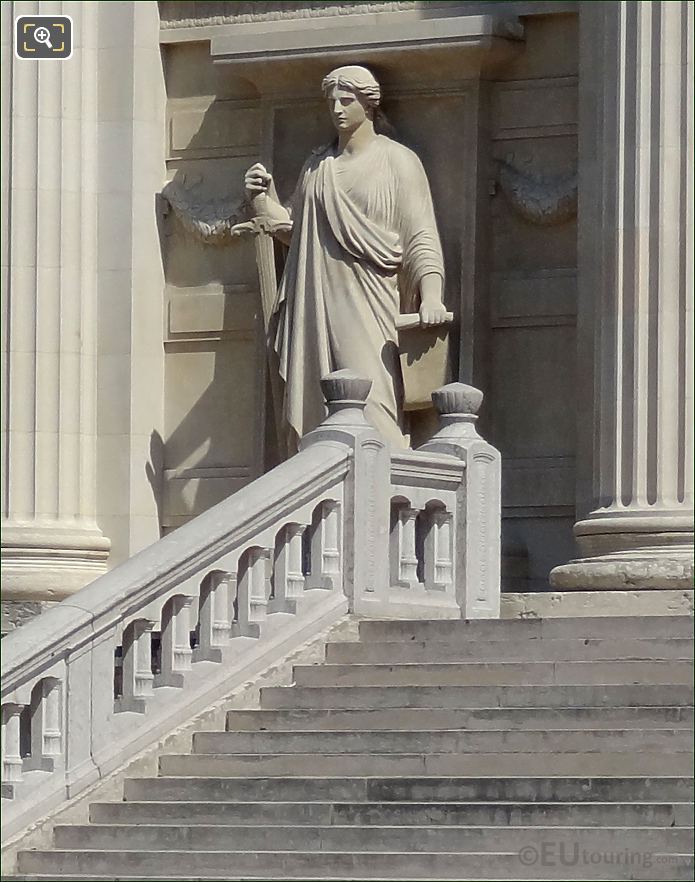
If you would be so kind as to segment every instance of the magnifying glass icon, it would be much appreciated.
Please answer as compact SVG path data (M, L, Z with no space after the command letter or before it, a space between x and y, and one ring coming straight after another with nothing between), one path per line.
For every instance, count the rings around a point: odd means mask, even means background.
M49 49L53 49L50 39L50 34L49 30L45 27L40 26L34 30L34 37L37 42L46 45Z

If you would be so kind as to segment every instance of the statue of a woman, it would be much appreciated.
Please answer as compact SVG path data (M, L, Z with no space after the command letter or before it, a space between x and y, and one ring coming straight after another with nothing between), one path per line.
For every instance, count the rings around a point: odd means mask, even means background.
M256 203L265 194L263 212L276 220L292 223L288 254L275 309L271 340L280 359L280 372L285 383L284 416L299 438L322 421L325 411L319 380L331 371L348 368L373 381L365 416L393 446L409 445L403 430L400 371L395 320L401 311L419 310L422 326L444 323L446 314L442 299L444 274L442 253L427 179L419 158L408 148L375 131L374 122L380 100L380 86L370 71L360 66L345 66L332 71L321 84L338 137L335 142L312 153L303 168L294 194L287 209L278 203L270 174L258 163L245 176L246 193Z

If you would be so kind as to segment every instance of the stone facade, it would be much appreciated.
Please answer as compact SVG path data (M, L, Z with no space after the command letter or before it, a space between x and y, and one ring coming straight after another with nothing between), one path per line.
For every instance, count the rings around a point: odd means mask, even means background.
M689 588L692 570L692 309L692 95L692 8L686 3L517 2L508 3L70 3L60 5L75 20L76 50L70 62L26 62L14 57L11 40L14 15L39 12L35 1L2 4L4 176L3 272L5 276L3 438L3 588L5 600L34 604L61 598L248 483L275 462L254 244L224 234L241 211L243 170L258 159L272 169L281 197L288 197L306 153L332 137L318 83L336 61L372 64L383 86L385 111L399 138L421 156L431 183L446 265L446 303L455 315L451 373L486 392L481 431L503 454L503 574L508 591L534 591L568 589ZM426 416L412 427L421 442L432 432Z

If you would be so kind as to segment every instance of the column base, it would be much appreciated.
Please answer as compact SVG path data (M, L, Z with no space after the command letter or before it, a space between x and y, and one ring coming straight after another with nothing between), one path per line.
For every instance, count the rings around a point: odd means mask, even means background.
M110 543L96 526L67 525L58 523L54 525L22 524L6 521L2 528L2 596L4 601L52 602L63 600L105 573Z
M692 511L661 509L640 509L636 507L622 509L608 508L598 510L575 524L574 531L582 557L552 570L549 577L551 587L562 590L626 590L639 589L660 590L664 589L683 590L693 589L693 520Z
M661 546L653 546L634 550L619 551L604 555L571 561L552 570L549 579L552 587L561 590L615 590L656 589L687 590L693 588L693 548Z
M582 557L590 558L604 556L617 552L634 552L655 548L672 549L677 556L684 550L689 551L692 560L693 534L693 510L688 512L660 509L650 511L635 509L601 509L575 524L574 531Z

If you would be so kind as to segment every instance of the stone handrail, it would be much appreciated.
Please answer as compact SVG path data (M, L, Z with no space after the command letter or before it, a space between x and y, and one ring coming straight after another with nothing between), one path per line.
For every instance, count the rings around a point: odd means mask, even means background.
M499 615L499 454L476 435L473 423L482 396L470 387L455 383L436 394L443 427L422 450L393 453L363 416L370 383L342 370L322 380L329 415L318 428L304 437L297 455L7 637L2 652L2 756L3 838L13 835L126 762L136 754L351 611L361 616L447 618ZM481 541L487 546L481 566Z

